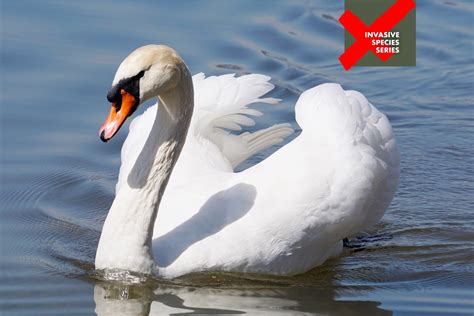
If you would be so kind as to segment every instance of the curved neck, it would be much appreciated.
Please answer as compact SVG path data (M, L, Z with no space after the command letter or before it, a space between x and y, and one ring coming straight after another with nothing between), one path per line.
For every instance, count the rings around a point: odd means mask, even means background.
M119 270L125 270L149 274L154 271L155 264L151 246L154 224L157 216L159 205L173 168L184 144L191 119L193 110L193 92L192 79L185 65L182 79L175 88L159 96L159 104L157 114L150 133L127 179L126 183L118 192L104 224L96 256L96 269Z

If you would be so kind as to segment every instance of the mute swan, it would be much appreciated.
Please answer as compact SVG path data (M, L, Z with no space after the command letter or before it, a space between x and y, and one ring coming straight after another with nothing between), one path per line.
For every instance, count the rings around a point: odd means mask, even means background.
M122 163L114 200L104 224L95 259L96 269L108 271L127 271L169 278L197 271L229 271L287 275L302 273L322 263L331 256L337 255L342 250L342 239L378 222L391 201L398 184L399 170L399 157L390 122L357 91L344 91L339 84L323 84L303 92L295 106L296 120L302 130L300 135L259 164L240 172L234 172L233 168L253 154L280 141L294 131L286 123L251 133L233 134L228 132L255 123L250 117L262 114L247 106L253 102L276 103L275 99L259 98L274 87L266 76L252 74L236 78L232 75L205 78L204 74L191 76L185 64L173 49L159 45L149 45L136 49L120 64L107 97L112 104L111 112L100 130L100 138L106 142L115 135L125 120L142 103L153 97L158 97L158 103L133 121L122 151Z

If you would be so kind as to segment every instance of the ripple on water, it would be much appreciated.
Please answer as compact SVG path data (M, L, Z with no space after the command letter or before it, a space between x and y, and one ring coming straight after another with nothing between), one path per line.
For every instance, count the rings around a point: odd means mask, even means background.
M63 4L29 1L20 4L14 1L2 3L2 25L4 29L2 64L2 105L2 133L1 238L1 270L0 303L2 311L29 314L64 314L64 308L79 315L92 314L96 303L102 307L138 302L148 308L178 308L180 312L263 312L254 307L264 305L263 313L278 311L285 313L304 311L326 314L390 314L380 308L411 313L472 313L471 295L466 294L474 283L473 204L470 192L474 192L472 89L473 58L472 53L472 4L468 1L418 1L417 24L417 67L356 67L349 72L343 71L337 59L343 50L343 27L336 21L343 11L343 1L299 1L266 3L201 1L185 10L179 2L143 2L131 4L86 1ZM116 301L94 297L92 288L99 280L93 269L93 260L101 226L114 195L114 187L120 161L120 149L126 135L127 126L107 146L97 141L96 130L104 118L104 98L117 64L133 47L152 42L166 43L177 48L193 70L212 75L224 73L261 73L271 76L276 87L270 96L283 99L280 105L265 108L266 115L257 121L263 126L284 122L295 124L293 106L301 92L320 83L331 81L362 92L390 118L401 151L402 172L399 190L383 222L370 230L350 238L358 247L345 250L342 255L307 273L292 277L275 277L221 273L195 274L169 281L152 279L151 286L127 292L124 286L110 289L110 294L127 293ZM275 148L246 161L244 167L258 163ZM441 292L423 291L441 287ZM25 81L31 83L25 94Z
M1 224L3 238L2 243L2 250L13 254L5 261L12 262L18 261L36 267L41 267L51 273L68 274L83 274L84 271L63 258L80 262L93 262L96 244L100 234L100 229L107 209L110 205L113 195L109 184L104 186L104 180L85 168L75 165L74 168L59 167L54 169L49 173L31 181L25 186L8 191L3 191L4 196L2 201L9 210ZM13 223L22 222L22 228L21 239L17 238L17 226Z

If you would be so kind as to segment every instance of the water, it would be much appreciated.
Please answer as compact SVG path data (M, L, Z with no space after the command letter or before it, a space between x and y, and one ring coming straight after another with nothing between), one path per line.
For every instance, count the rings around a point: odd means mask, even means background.
M101 1L1 1L1 205L0 238L1 255L0 308L5 315L76 315L129 313L138 315L150 313L310 313L363 315L382 314L472 314L474 309L474 120L473 100L474 82L473 42L474 6L471 1L417 1L417 67L393 68L355 68L346 73L336 59L343 52L343 30L336 20L343 12L342 1L200 1L181 3L147 1L135 2ZM94 275L93 262L101 226L114 196L113 190L119 166L119 153L126 129L106 145L99 141L97 132L109 108L105 96L119 62L134 48L148 43L165 43L179 50L192 72L212 74L257 72L270 75L277 86L270 96L284 99L280 106L264 107L266 114L255 128L288 121L297 128L294 118L294 104L301 91L324 82L339 82L347 89L360 90L391 119L400 148L402 158L400 187L386 215L378 225L352 239L350 244L361 247L346 249L343 255L304 275L276 278L248 275L216 274L198 274L171 281L150 280L144 285L103 283ZM254 164L269 154L273 149L246 162L246 166Z

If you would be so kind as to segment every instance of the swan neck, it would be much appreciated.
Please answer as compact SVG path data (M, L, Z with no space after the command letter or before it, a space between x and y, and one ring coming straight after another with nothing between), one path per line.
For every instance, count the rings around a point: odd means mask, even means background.
M109 269L127 270L140 273L151 274L155 269L155 263L152 252L152 239L154 226L160 203L173 168L178 158L185 141L193 110L193 89L191 76L186 68L185 75L179 83L172 89L158 96L159 103L157 113L150 133L145 144L123 186L117 193L104 225L96 257L96 269Z

